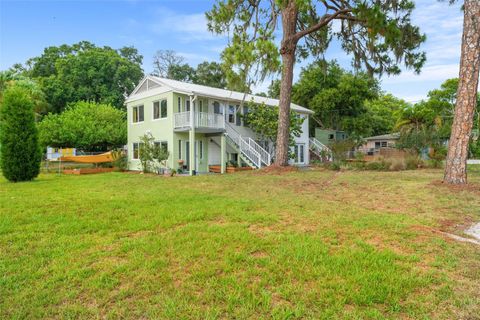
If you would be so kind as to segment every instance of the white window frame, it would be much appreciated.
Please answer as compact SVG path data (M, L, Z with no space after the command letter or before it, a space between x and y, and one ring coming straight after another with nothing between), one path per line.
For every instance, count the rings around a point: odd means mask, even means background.
M145 120L145 108L143 104L141 104L132 107L132 116L131 123L134 124L143 123ZM144 120L140 121L140 112L139 114L140 107L143 107L143 119ZM134 119L135 108L137 111L137 120L139 120L135 122Z
M140 143L138 142L134 142L132 145L132 160L139 160L140 154ZM135 145L137 145L137 157L135 157Z
M160 118L160 114L161 112L160 107L161 109L160 105L160 101L162 100L155 100L157 101L153 101L152 106L152 120L159 120ZM155 103L158 103L158 118L155 117Z

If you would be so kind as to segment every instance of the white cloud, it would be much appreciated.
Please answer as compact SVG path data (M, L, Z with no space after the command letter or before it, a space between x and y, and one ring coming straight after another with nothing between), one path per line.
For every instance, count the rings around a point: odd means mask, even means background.
M458 77L459 67L458 63L456 64L437 65L429 66L423 68L421 73L417 75L412 71L404 71L401 75L388 77L383 80L383 83L387 84L398 83L424 82L431 81L443 81L450 78Z
M159 18L151 26L151 30L156 33L161 35L170 34L168 35L174 34L178 36L177 39L184 43L202 40L213 40L218 39L221 37L211 33L207 28L207 21L204 13L200 13L184 14L175 12L165 8L159 8L154 15Z

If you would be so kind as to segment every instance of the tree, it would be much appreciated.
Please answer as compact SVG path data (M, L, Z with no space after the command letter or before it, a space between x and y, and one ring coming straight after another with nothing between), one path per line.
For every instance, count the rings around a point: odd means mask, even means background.
M5 71L0 71L0 102L2 99L3 93L8 87L13 86L17 86L22 87L27 90L34 104L34 111L37 115L42 114L47 112L49 106L46 100L46 98L41 88L37 82L23 75L12 70Z
M216 62L212 62L204 61L197 66L195 76L195 83L201 85L209 86L223 89L227 87L226 77L225 73L222 68L221 64Z
M296 103L306 107L314 111L316 120L321 123L323 127L333 129L346 131L349 135L357 137L370 134L370 128L365 126L369 122L359 122L360 117L365 117L368 111L365 104L366 100L373 100L377 98L380 92L378 81L363 72L354 73L348 72L340 67L335 61L329 62L317 61L302 69L299 80L293 87L292 100ZM312 121L310 129L312 132L316 123Z
M40 140L42 147L50 146L55 147L71 147L78 148L90 151L105 151L117 147L121 147L127 143L127 136L126 113L109 105L90 102L78 102L71 105L61 114L50 114L44 117L42 121L38 124L40 136Z
M477 0L465 0L464 5L464 19L460 67L459 80L455 112L449 144L444 177L444 182L451 184L467 184L467 167L468 147L472 131L474 114L476 106L480 67L480 2Z
M157 172L160 166L161 165L165 166L164 162L168 159L169 155L168 150L160 145L162 144L155 143L155 140L151 133L147 133L140 137L140 142L139 157L143 173L153 172Z
M259 105L248 103L249 112L243 116L245 122L256 134L259 139L268 142L269 153L272 154L276 147L278 112L279 112L277 108L273 108L264 104ZM300 136L302 132L302 128L301 128L304 118L297 116L292 110L292 114L290 117L290 130L289 145L290 147L294 146L294 138Z
M184 58L176 53L175 51L171 50L158 50L153 58L153 64L154 68L153 75L165 78L173 79L171 72L171 68L174 66L178 66L184 64Z
M41 56L29 59L22 74L37 81L41 87L50 106L50 111L58 113L63 111L69 103L82 100L110 104L118 108L123 108L126 95L130 93L143 76L141 65L142 57L134 47L127 47L116 50L109 47L98 47L89 42L83 41L73 45L62 45L58 47L47 47Z
M196 80L196 73L195 69L186 63L185 64L179 65L174 65L170 66L167 78L179 81L194 83Z
M5 90L2 101L0 105L0 134L1 160L2 172L6 179L13 182L33 180L39 174L42 155L38 143L38 132L35 124L34 103L28 90L21 86L11 86Z
M357 68L364 67L372 74L398 74L400 70L398 65L401 60L406 67L412 67L417 73L425 62L425 54L418 51L420 44L425 41L425 36L420 33L418 27L412 25L410 16L414 6L413 1L405 0L366 1L338 0L315 1L311 0L284 0L280 1L270 0L219 0L207 14L208 29L218 34L231 33L231 41L221 56L228 72L226 79L239 78L248 86L253 82L247 75L253 73L252 79L264 80L267 75L278 72L280 65L279 54L282 60L282 79L280 91L280 110L279 114L276 159L276 165L287 165L288 157L289 123L293 70L296 58L302 58L310 54L317 56L326 51L332 36L338 38L344 50L353 56L353 65ZM278 17L281 17L282 40L279 49L275 42ZM340 21L338 31L331 27L334 20Z

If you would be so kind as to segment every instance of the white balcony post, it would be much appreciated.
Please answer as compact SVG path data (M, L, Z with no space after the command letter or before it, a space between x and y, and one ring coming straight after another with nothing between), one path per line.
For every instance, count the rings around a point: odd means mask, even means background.
M226 156L225 158L226 152L226 138L224 132L221 136L221 173L224 174L226 170Z
M195 169L195 137L194 106L192 96L189 97L190 101L190 121L189 142L190 153L189 165L189 174L192 175Z

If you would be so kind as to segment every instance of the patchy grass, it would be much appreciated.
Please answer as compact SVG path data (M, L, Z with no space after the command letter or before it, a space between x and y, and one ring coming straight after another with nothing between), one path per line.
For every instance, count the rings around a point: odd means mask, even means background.
M373 319L402 318L475 319L480 313L480 247L471 244L453 242L436 230L460 234L464 226L480 219L480 193L478 188L452 189L437 183L443 175L437 170L395 172L342 172L318 171L273 173L269 175L253 172L229 175L168 178L117 173L86 176L43 175L34 182L13 184L0 180L0 318L104 318L221 319L369 318ZM480 171L473 169L469 178L474 186L480 186Z

